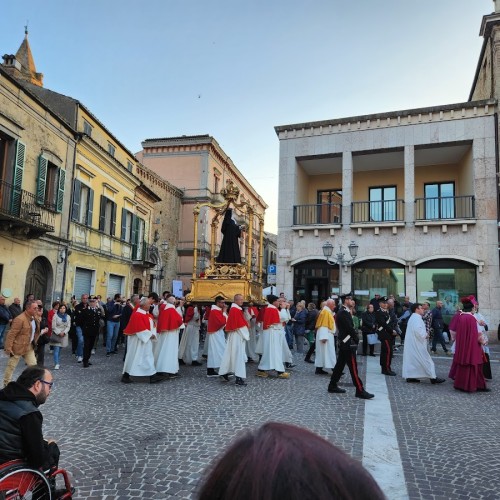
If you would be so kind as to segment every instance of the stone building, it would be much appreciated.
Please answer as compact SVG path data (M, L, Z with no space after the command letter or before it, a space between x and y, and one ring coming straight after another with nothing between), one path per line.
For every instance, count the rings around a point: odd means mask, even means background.
M455 309L462 294L475 294L492 326L499 323L500 285L498 231L498 122L497 118L500 75L500 9L496 7L496 12L483 18L481 33L485 38L469 102L384 113L278 126L276 132L280 141L280 172L278 230L278 288L294 298L319 299L353 288L361 308L376 293L409 296L412 301L444 302L448 320ZM338 253L344 261L352 260L348 246L355 240L357 254L354 262L338 267ZM333 254L328 262L323 249L331 242Z

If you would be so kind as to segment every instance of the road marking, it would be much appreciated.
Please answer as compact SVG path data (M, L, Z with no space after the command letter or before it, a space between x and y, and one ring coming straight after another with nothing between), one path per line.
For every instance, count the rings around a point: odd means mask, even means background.
M370 472L385 494L388 500L405 500L409 498L400 454L397 439L388 392L386 377L380 373L380 366L378 358L366 357L367 362L366 379L366 390L376 395L373 399L365 402L364 432L363 447L363 465Z

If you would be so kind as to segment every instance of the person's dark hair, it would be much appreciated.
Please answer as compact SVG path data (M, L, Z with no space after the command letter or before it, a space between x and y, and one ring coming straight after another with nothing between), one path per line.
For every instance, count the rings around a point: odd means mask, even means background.
M216 305L216 303L221 301L225 301L225 298L222 296L218 295L218 297L217 295L214 302Z
M25 304L24 309L27 310L31 307L33 303L37 303L37 301L35 300L28 300Z
M52 308L54 308L58 305L60 305L60 301L54 301L52 304Z
M44 378L46 370L45 368L36 365L34 366L30 366L26 368L20 375L17 379L17 383L18 383L27 389L31 388L37 380L40 380Z
M416 309L422 305L419 303L413 303L410 308L411 312L414 313L415 313Z
M155 301L159 301L159 297L157 293L155 292L151 292L148 296L148 298L151 298Z
M199 500L282 500L329 500L333 498L341 500L384 500L385 496L375 481L360 463L350 457L344 452L319 436L307 430L287 424L268 422L258 429L237 439L209 470L203 482L198 496Z

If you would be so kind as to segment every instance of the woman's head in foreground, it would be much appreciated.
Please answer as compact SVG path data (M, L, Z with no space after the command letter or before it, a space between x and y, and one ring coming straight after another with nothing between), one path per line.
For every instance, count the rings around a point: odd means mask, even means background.
M292 425L270 422L236 440L209 470L202 484L199 496L199 500L318 500L327 499L358 500L382 500L386 498L375 481L362 465L326 440L307 430Z

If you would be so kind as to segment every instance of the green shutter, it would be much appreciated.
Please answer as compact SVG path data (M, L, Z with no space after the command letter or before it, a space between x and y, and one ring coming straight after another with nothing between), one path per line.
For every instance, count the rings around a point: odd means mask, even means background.
M93 226L92 225L93 213L94 193L93 189L89 189L88 202L88 211L86 219L86 225L89 227Z
M115 202L110 202L112 203L111 218L111 222L110 235L113 236L115 235L116 231L116 218L117 206Z
M106 207L107 198L105 196L101 195L100 200L100 208L99 225L99 229L100 231L104 231L105 227Z
M73 198L71 214L71 220L79 222L80 218L80 205L81 187L81 183L78 179L74 179L73 186Z
M40 205L44 205L45 203L46 178L47 177L48 161L42 154L39 159L38 177L36 195L36 203Z
M62 212L64 196L65 182L65 170L61 168L60 170L59 168L59 177L58 188L56 206L56 210L59 214L60 213Z
M138 240L139 230L138 232L139 223L140 219L134 214L132 216L132 232L131 236L132 250L132 258L133 260L137 260L138 252Z
M22 185L24 166L25 162L26 148L25 144L17 140L16 147L16 152L14 168L14 176L13 181L11 203L10 210L13 215L18 216L20 215L22 192Z
M121 239L122 241L126 241L126 231L127 213L128 211L124 208L122 208L121 213Z

